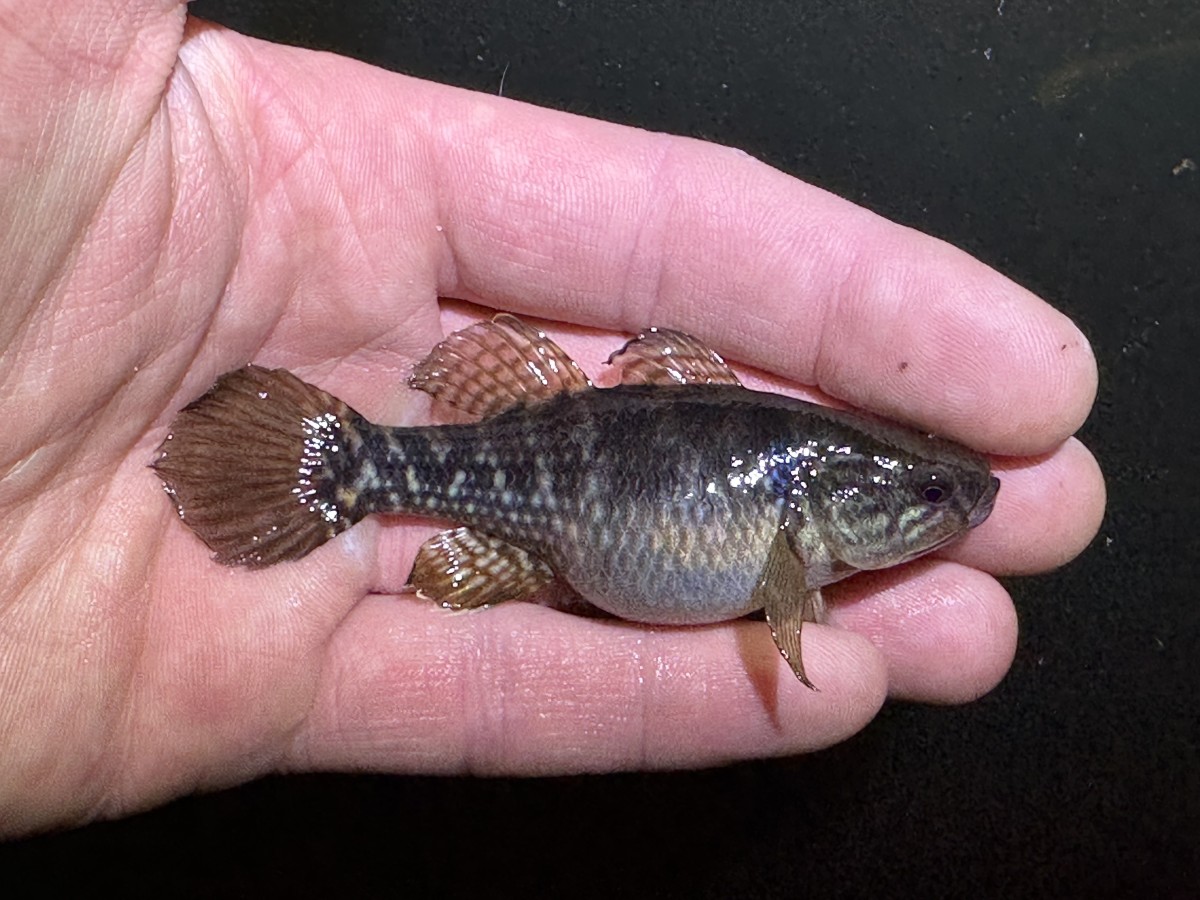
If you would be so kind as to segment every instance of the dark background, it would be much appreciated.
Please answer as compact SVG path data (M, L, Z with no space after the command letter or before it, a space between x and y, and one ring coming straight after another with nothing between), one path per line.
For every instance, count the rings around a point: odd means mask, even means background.
M483 4L464 0L198 0L193 13L272 40L328 49L419 76L495 93L555 108L728 143L882 214L953 242L1045 297L1078 321L1095 345L1101 371L1100 399L1082 434L1107 474L1111 505L1099 537L1082 557L1057 574L1010 581L1022 622L1014 670L995 692L955 710L890 704L864 734L813 756L699 772L525 781L344 776L273 778L220 794L186 799L145 815L0 847L0 890L83 884L85 895L110 891L137 896L387 895L766 897L947 896L1200 897L1200 615L1197 460L1200 335L1200 169L1200 101L1200 8L1192 0L1060 2L930 0L611 3L558 0Z

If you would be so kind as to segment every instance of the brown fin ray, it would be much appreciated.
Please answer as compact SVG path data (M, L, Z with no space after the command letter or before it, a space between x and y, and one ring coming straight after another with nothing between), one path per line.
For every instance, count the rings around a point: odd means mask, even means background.
M531 595L554 579L553 571L540 558L506 541L479 533L465 526L440 532L420 546L409 581L421 596L437 601L445 608L459 610L480 608Z
M721 356L697 339L685 333L669 329L652 328L628 342L608 358L607 363L619 369L621 384L677 385L692 384L719 384L740 385L740 381Z
M499 314L489 321L480 322L451 334L434 348L414 369L409 381L410 387L427 392L439 400L472 415L487 417L514 406L544 400L563 392L588 389L592 384L574 361L548 336L508 314Z
M357 521L351 495L343 488L340 470L349 456L347 444L358 440L350 430L363 420L348 405L284 370L248 366L223 375L207 393L178 413L152 464L183 520L224 564L257 568L304 556Z
M754 601L762 606L776 646L798 679L809 688L816 690L815 686L805 673L801 652L801 632L804 621L821 622L825 617L825 605L819 588L810 588L806 583L804 563L794 550L786 527L781 527L769 550L768 557L754 594Z

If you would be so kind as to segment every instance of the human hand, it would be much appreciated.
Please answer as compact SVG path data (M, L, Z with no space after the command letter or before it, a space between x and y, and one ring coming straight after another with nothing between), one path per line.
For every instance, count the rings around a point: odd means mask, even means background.
M183 3L140 0L108 8L58 1L8 11L0 70L0 284L0 412L6 423L0 469L0 834L125 813L194 789L229 785L273 770L320 769L531 774L697 766L826 747L864 726L886 696L960 703L991 689L1011 663L1016 629L1012 604L991 574L1042 571L1075 556L1097 530L1104 490L1093 459L1070 435L1085 417L1095 390L1095 366L1085 339L1063 316L969 257L721 147L581 119L398 76L328 55L269 45L185 18ZM303 560L258 572L223 569L179 521L148 465L172 415L223 372L251 361L291 368L380 422L426 422L428 404L402 386L412 364L469 314L439 295L588 327L549 328L590 373L624 334L653 323L686 329L733 359L775 374L746 384L815 383L828 397L929 428L995 454L1004 486L993 516L946 556L830 589L832 627L805 626L805 662L823 690L813 694L792 678L760 621L681 630L580 618L525 603L456 616L397 594L428 525L367 520Z

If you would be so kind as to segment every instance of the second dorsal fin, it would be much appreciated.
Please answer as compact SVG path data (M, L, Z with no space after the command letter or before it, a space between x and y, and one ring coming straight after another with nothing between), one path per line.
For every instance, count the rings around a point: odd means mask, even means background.
M669 329L651 328L626 344L608 358L608 363L619 370L621 384L679 385L692 384L721 384L740 385L740 381L721 356L697 339L685 333Z
M537 402L561 393L591 388L591 383L572 359L544 333L507 314L499 314L489 321L480 322L453 333L440 343L414 369L408 384L469 414L487 418L513 406Z

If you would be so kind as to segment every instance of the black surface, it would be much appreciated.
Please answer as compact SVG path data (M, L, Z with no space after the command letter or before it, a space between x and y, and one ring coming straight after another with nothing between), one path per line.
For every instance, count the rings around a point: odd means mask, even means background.
M220 794L183 800L141 817L0 847L0 871L43 889L82 876L93 889L154 896L521 894L702 897L949 896L1195 897L1200 893L1200 613L1197 462L1200 328L1200 170L1173 170L1186 157L1200 162L1200 9L1190 0L1138 3L921 2L593 3L352 2L200 0L192 11L262 37L334 50L419 76L496 92L548 106L728 143L897 220L950 240L1034 290L1078 320L1094 343L1102 372L1101 397L1081 436L1099 457L1110 487L1110 509L1099 538L1079 560L1055 575L1011 581L1023 628L1013 672L991 696L956 710L891 704L862 735L820 755L706 772L525 781L323 776L270 779Z

